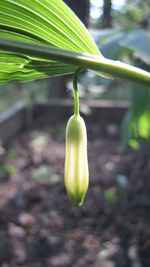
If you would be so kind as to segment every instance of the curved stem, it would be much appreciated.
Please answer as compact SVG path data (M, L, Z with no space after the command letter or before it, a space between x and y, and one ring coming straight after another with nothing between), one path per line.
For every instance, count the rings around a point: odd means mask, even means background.
M77 116L79 115L79 98L78 87L77 83L78 73L83 69L81 68L80 68L76 70L73 77L73 82L74 96L74 115Z
M42 60L44 59L48 60L52 60L62 62L70 65L74 65L75 69L81 67L85 69L89 69L94 71L100 74L104 74L109 77L110 75L114 78L121 78L133 81L142 83L142 84L150 86L150 72L135 67L121 62L108 59L105 58L83 53L76 53L67 51L60 49L54 48L44 45L38 45L20 42L13 41L0 38L0 50L4 51L8 51L30 56L33 57L37 57Z

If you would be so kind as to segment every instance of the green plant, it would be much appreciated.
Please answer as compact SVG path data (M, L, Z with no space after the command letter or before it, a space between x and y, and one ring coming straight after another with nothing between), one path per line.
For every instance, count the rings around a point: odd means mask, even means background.
M112 94L114 89L120 91L120 92L125 90L126 87L130 93L130 108L123 120L121 127L121 139L123 144L126 145L128 144L134 148L136 148L144 142L150 139L150 122L149 118L150 114L150 88L139 84L118 82L118 85L110 80L109 81L108 88L107 93ZM145 69L149 69L150 65L150 36L149 32L140 29L132 30L115 30L113 29L107 33L103 36L100 35L98 38L98 45L102 53L110 58L115 59L120 58L118 59L125 58L129 62L135 63L139 66ZM98 78L99 83L103 83L102 78ZM109 89L111 87L111 92Z
M65 4L62 0L54 1L56 0L26 0L28 1L18 0L14 1L10 0L4 0L1 2L0 15L0 83L5 83L12 80L29 80L33 79L72 73L79 67L86 69L90 69L100 74L107 76L124 78L150 85L150 73L117 61L109 60L102 56L86 29L75 15Z
M80 70L88 69L94 71L98 74L110 78L124 78L133 81L139 82L145 85L150 85L150 73L141 69L129 65L121 62L104 58L100 52L86 29L80 21L62 0L25 0L4 0L1 1L0 14L0 83L3 84L13 80L30 80L52 76L61 75L68 73L75 73L80 67ZM75 103L77 103L77 99L75 95Z

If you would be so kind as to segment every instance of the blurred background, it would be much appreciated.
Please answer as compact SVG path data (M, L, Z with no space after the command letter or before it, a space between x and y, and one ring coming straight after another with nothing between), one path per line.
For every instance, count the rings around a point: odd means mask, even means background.
M31 267L89 267L150 267L150 232L149 228L150 220L150 184L149 180L150 172L150 88L128 81L117 79L106 79L91 72L84 72L79 77L79 91L81 102L81 113L86 122L88 135L88 147L90 178L90 188L84 205L79 209L72 207L67 198L63 182L63 169L65 157L65 129L67 121L73 109L72 75L63 76L28 82L14 82L0 86L0 228L0 267L14 267L18 266ZM107 58L123 61L149 71L150 67L150 0L84 0L80 1L70 0L65 1L85 25L94 39L102 54Z

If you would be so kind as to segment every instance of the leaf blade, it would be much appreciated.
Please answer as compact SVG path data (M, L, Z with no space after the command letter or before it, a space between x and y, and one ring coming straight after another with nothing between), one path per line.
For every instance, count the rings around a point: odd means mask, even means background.
M61 0L56 1L54 0L29 0L4 0L1 2L0 15L0 38L7 38L22 42L36 44L46 44L54 47L76 52L84 52L102 56L86 29L80 21L66 4ZM11 64L15 65L11 68L6 62L10 63L11 56L7 58L5 53L5 61L2 62L2 53L1 53L0 82L1 83L5 83L13 79L29 79L45 77L56 75L61 75L74 72L76 67L64 63L49 61L49 70L46 64L44 68L45 60L41 58L42 64L35 67L35 58L29 55L26 55L30 63L30 66L24 65L24 67L20 61L21 69L18 64L18 71L14 61L12 60ZM5 74L7 67L9 76ZM16 74L13 73L16 68ZM18 56L16 56L16 60L18 60ZM6 64L5 68L3 64ZM5 71L2 71L3 67ZM12 68L12 75L11 75L11 70ZM27 71L28 75L26 75Z

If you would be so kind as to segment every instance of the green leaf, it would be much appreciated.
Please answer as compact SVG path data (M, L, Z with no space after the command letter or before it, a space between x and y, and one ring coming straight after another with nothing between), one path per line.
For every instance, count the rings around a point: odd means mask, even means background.
M145 140L145 141L150 139L150 92L149 88L139 88L135 88L137 89L136 94L134 91L134 97L132 100L131 107L129 111L125 115L121 125L121 134L122 144L125 145L129 144L132 148L137 149L140 145L141 141ZM141 103L140 101L141 98Z
M135 139L131 139L129 140L129 144L133 150L134 148L135 150L139 148L139 141L138 141Z
M0 38L9 38L9 39L25 43L38 44L45 44L50 47L59 48L65 50L81 53L84 52L101 57L101 54L84 26L67 5L61 0L25 0L2 0L0 7ZM26 80L70 73L74 72L77 67L43 58L42 55L37 60L36 56L24 55L20 55L8 53L3 53L1 50L0 55L0 83L5 83L11 80Z
M25 55L0 52L0 84L2 84L8 82L12 80L27 80L39 78L44 78L50 76L54 76L72 72L74 71L75 67L61 63L60 63L53 61L48 61L40 59L34 58L31 59L29 56L25 56Z
M136 85L132 87L131 93L131 111L134 116L138 118L144 112L148 110L150 110L150 89L149 87L145 87L140 85Z
M120 45L121 40L123 40L124 39L126 35L125 32L121 31L115 32L112 30L113 34L113 36L110 35L110 36L105 42L100 45L100 49L104 56L108 58L114 59L118 59L123 52L125 52L122 50L126 50Z
M139 58L143 61L147 63L148 64L150 64L150 35L147 31L141 30L137 30L130 32L121 42L120 40L120 45L129 49L132 50L134 55Z
M142 114L139 119L139 125L138 123L139 129L139 134L143 139L148 140L150 139L150 110L148 110Z

